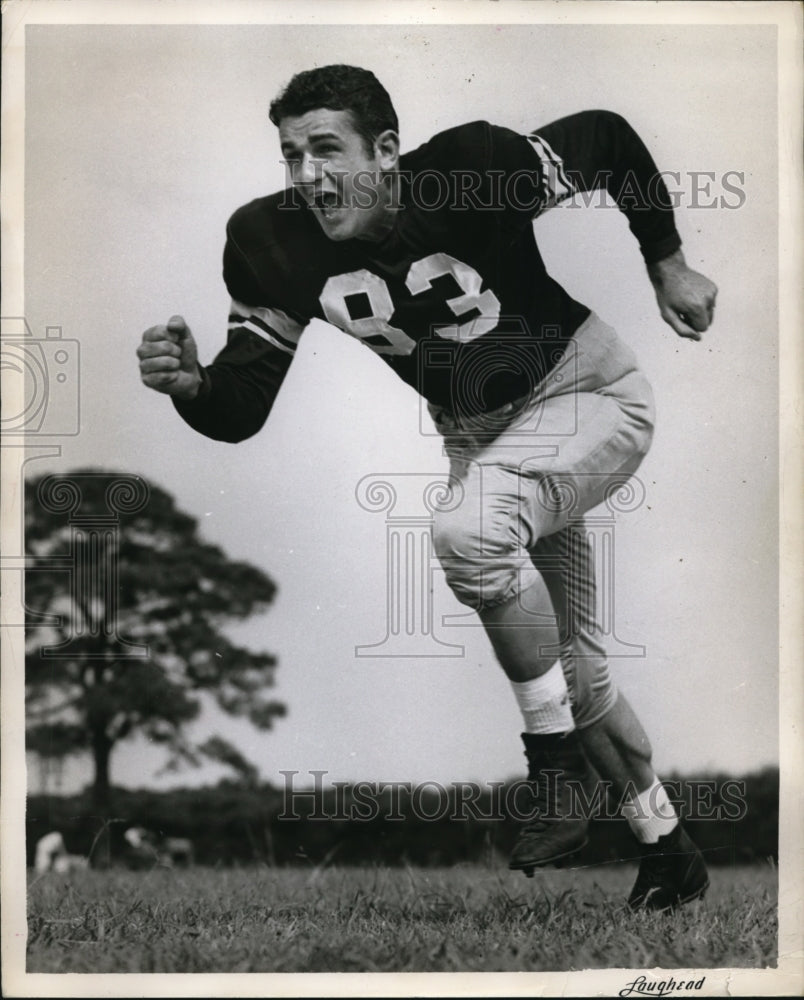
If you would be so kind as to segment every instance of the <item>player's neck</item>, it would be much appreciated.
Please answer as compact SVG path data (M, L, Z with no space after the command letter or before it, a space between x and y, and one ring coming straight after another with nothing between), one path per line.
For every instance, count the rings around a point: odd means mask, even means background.
M396 174L387 174L384 179L385 183L377 189L381 200L372 217L371 225L360 235L359 239L374 243L380 243L387 239L395 228L400 204L398 188L398 179Z
M373 213L370 225L359 235L358 239L373 243L380 243L387 239L396 226L399 205L390 195L386 189L382 202Z
M390 207L374 219L372 227L360 235L359 239L373 243L379 243L384 241L391 234L394 229L396 224L397 208Z

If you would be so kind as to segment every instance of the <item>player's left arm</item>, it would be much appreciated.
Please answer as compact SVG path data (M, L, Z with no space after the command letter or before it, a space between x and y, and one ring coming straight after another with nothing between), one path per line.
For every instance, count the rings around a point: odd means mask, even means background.
M673 206L662 176L642 139L623 117L610 111L586 111L555 121L526 137L538 158L544 197L541 211L579 192L606 189L626 217L631 231L637 239L658 301L661 316L680 336L699 340L712 321L717 288L708 278L688 267L681 250L681 239L676 229Z

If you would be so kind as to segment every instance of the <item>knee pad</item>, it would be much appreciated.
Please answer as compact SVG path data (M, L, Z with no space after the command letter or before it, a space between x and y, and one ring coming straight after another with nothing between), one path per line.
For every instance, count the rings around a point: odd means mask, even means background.
M436 512L433 524L433 541L436 554L444 570L448 585L461 603L477 609L506 602L532 585L539 577L525 546L529 539L527 528L523 525L519 499L515 494L502 496L496 493L485 498L485 502L463 503L454 510Z

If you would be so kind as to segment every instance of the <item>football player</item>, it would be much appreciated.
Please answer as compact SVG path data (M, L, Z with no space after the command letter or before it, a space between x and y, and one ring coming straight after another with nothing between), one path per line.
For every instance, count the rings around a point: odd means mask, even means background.
M401 156L397 117L387 91L368 70L336 64L299 73L270 107L291 182L288 189L240 207L228 222L222 273L232 300L227 342L210 365L200 365L194 338L180 315L147 330L138 349L142 382L171 398L180 416L199 433L235 443L259 432L268 416L306 325L318 317L363 342L426 399L449 456L453 499L433 519L434 546L455 596L478 613L522 712L529 781L535 794L533 816L520 830L509 867L526 872L573 855L587 840L591 764L615 791L641 851L640 871L628 901L633 909L665 910L703 896L708 884L707 869L653 770L649 740L625 697L614 688L595 620L594 564L582 517L634 474L652 441L653 407L650 389L631 352L614 331L549 277L535 242L532 219L577 192L605 190L616 200L638 242L663 316L679 336L697 341L712 322L716 287L685 264L668 194L647 148L626 121L610 111L582 111L525 135L481 121L450 129Z

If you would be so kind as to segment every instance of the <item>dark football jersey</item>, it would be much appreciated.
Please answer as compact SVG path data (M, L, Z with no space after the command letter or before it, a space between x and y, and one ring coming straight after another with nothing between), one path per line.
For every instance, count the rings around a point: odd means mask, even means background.
M228 225L222 273L232 301L227 344L203 373L203 386L195 401L175 403L183 418L200 432L221 440L242 440L262 427L307 323L318 317L360 340L428 400L460 415L489 411L531 392L561 358L573 334L590 313L548 275L535 241L532 222L538 214L581 191L607 190L624 212L647 263L664 258L680 246L668 193L647 148L623 118L610 112L588 111L560 120L528 136L481 121L447 130L399 159L398 208L393 229L381 242L329 240L299 195L291 189L253 201L235 212Z

